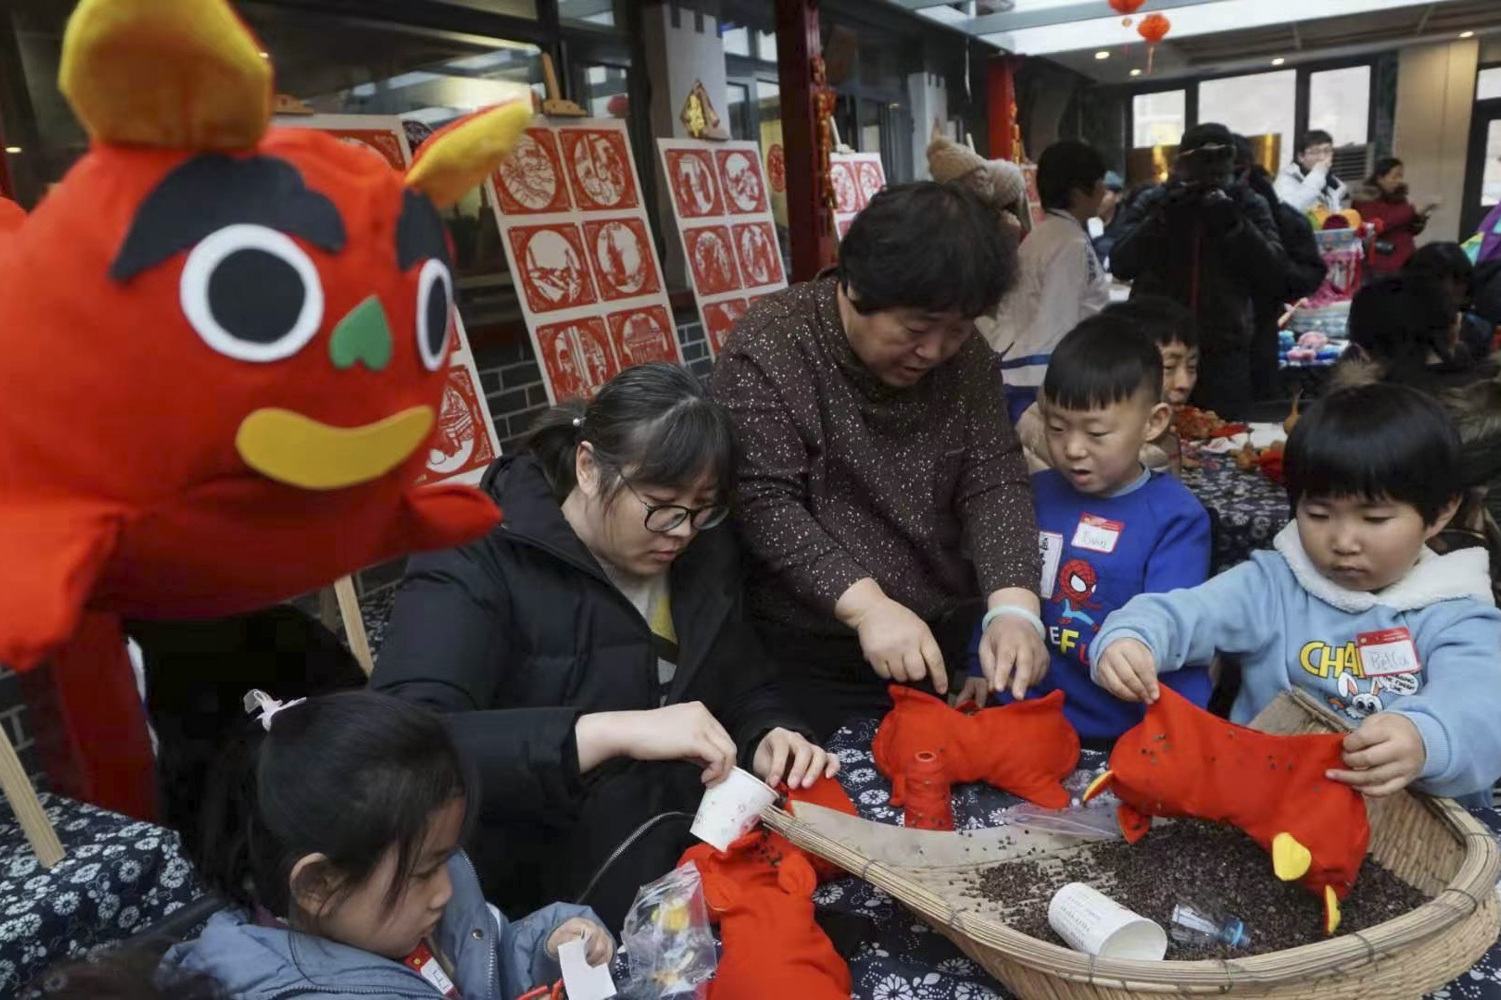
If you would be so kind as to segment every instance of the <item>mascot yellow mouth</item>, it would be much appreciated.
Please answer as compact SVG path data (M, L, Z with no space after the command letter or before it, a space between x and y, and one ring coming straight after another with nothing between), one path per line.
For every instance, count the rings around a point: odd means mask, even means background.
M426 438L434 425L435 416L431 406L415 406L370 424L349 428L335 427L283 408L264 408L253 411L240 424L235 441L237 452L250 468L275 481L307 490L334 490L374 480L395 468L411 455Z

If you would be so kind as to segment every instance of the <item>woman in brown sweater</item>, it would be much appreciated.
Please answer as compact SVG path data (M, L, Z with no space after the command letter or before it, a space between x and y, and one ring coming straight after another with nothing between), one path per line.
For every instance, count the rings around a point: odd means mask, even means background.
M732 412L742 448L737 514L751 560L748 606L781 669L784 694L823 737L850 716L884 714L890 682L921 684L942 695L963 665L965 647L983 615L982 664L994 687L1022 696L1048 665L1036 591L1040 577L1038 538L1025 462L1005 409L999 360L975 331L973 319L991 311L1016 278L1016 247L977 196L959 186L920 183L890 188L873 199L847 232L837 269L763 299L740 320L715 369L713 395Z

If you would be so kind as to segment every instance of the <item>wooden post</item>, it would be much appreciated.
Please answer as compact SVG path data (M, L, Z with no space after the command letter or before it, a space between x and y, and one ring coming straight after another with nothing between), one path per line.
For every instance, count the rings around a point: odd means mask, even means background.
M346 635L351 651L368 678L373 673L373 658L369 645L362 614L352 577L347 575L337 581L334 587Z
M817 0L776 0L776 23L783 140L786 157L786 184L793 281L808 281L834 260L833 219L824 201L824 180L819 164L820 137L813 69L814 60L820 56L821 44Z
M43 868L51 868L64 857L64 850L56 833L45 813L9 738L0 726L0 787L18 822Z
M989 157L1020 162L1022 154L1019 141L1016 91L1014 73L1021 60L1005 55L997 55L987 65L987 88Z

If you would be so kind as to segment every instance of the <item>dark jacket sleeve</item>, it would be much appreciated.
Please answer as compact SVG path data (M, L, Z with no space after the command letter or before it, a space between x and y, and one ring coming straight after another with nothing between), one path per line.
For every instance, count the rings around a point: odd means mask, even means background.
M1327 266L1319 249L1311 224L1306 217L1286 206L1278 206L1276 212L1287 257L1287 301L1294 301L1313 294L1322 285L1327 274Z
M1240 224L1232 228L1220 245L1222 259L1245 276L1246 281L1257 294L1269 297L1283 295L1286 283L1286 257L1274 218L1267 202L1259 195L1246 189L1237 189L1238 201L1243 216Z
M1161 262L1166 256L1167 229L1159 209L1164 190L1159 187L1143 193L1126 211L1126 216L1110 255L1110 269L1114 276L1127 281L1135 280L1154 262Z
M575 805L581 789L574 729L580 711L564 707L493 709L499 690L507 683L511 611L504 579L482 554L488 540L466 548L414 556L397 596L387 634L371 679L371 689L385 692L445 714L458 746L477 770L484 799L507 802L518 811L536 818L566 817Z

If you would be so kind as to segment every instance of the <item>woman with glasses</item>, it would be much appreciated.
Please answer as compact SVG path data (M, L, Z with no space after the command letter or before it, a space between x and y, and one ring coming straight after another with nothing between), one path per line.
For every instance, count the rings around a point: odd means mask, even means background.
M497 461L483 483L504 511L503 523L487 537L457 550L412 557L372 681L374 687L449 713L456 736L479 771L485 798L478 836L470 849L492 901L522 911L545 899L575 899L589 889L588 903L615 929L639 886L669 871L688 842L687 825L705 786L722 780L738 761L764 779L807 785L837 769L837 761L807 739L808 728L781 705L770 661L744 617L736 537L723 523L734 480L736 449L730 417L682 367L657 362L624 370L590 402L574 401L547 411L517 454ZM644 823L669 814L631 840Z

